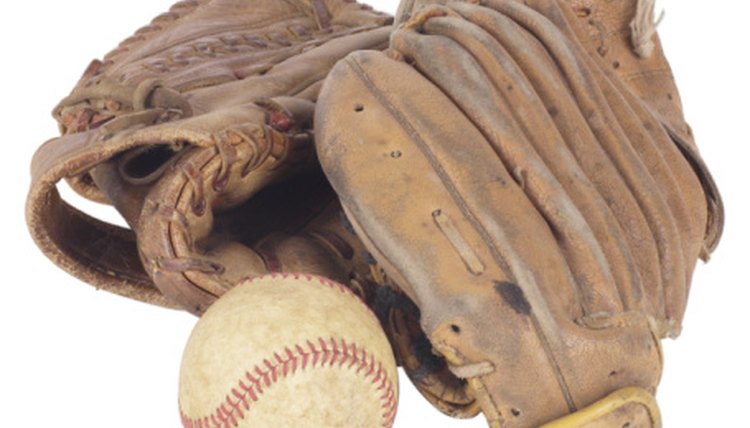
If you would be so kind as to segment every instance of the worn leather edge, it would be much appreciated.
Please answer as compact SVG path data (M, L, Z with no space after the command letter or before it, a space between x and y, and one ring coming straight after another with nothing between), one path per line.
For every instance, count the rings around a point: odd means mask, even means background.
M179 139L178 135L190 132L174 128L158 131L154 128L138 132L125 132L114 139L100 130L70 135L50 140L39 148L32 161L32 179L26 205L26 221L32 238L46 256L64 270L83 281L116 294L164 307L177 308L175 304L169 301L156 289L140 263L135 236L132 231L100 221L80 211L63 200L56 186L60 180L76 176L127 150L145 145L166 144ZM193 138L193 141L206 141L206 138ZM163 137L169 134L174 134L172 139Z

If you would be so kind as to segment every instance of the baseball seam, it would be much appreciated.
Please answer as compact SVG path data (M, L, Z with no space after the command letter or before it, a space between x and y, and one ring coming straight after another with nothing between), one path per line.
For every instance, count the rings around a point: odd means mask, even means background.
M376 360L375 355L367 352L364 348L353 343L348 343L342 338L339 343L333 338L328 339L318 338L317 345L309 340L305 343L285 347L283 351L275 353L250 369L238 380L237 385L230 390L225 399L210 415L192 419L184 413L181 404L180 409L183 428L225 428L236 427L253 405L260 400L266 389L301 370L338 366L343 369L356 369L356 374L360 374L375 387L381 402L381 427L386 428L391 427L396 413L397 403L395 389L381 362Z
M339 343L332 337L326 340L319 336L317 340L319 347L309 340L304 343L285 347L283 351L275 353L250 369L238 380L237 385L230 390L225 399L210 415L197 418L189 418L184 412L180 403L181 420L184 428L228 428L237 426L255 402L259 401L265 390L281 380L293 375L299 370L320 368L337 364L339 368L351 370L356 367L356 374L361 374L375 386L381 402L381 428L390 428L395 418L397 406L397 400L395 388L381 362L376 360L375 355L367 352L365 348L341 339ZM251 283L268 279L284 279L305 280L311 283L316 282L355 299L379 324L379 320L369 306L350 289L342 284L322 276L299 273L272 273L267 275L248 277L241 283Z

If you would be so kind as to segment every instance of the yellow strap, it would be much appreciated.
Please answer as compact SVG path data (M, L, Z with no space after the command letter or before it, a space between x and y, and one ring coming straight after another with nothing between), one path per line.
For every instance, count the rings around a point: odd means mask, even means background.
M605 398L577 412L544 425L539 428L578 428L594 422L624 407L629 404L637 404L642 406L648 411L653 428L661 428L662 424L659 409L655 399L653 395L643 389L634 387L629 387L616 391Z

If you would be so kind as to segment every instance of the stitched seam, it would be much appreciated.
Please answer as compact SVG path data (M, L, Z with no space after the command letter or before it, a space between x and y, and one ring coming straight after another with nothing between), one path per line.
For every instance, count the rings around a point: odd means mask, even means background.
M105 60L112 60L112 64L119 64L115 57L135 49L151 40L158 33L166 32L195 10L194 9L183 15L178 15L173 21L163 24L157 24L151 23L147 27L154 27L153 31L147 34L135 34L125 40L105 57ZM222 28L218 29L213 32L200 35L198 38L203 39L227 37L225 35L242 34L255 35L254 30L261 30L277 24L281 25L286 22L291 22L296 19L303 19L307 17L298 13L292 13L287 15L278 17L272 17L264 21L254 23L253 27L236 26L232 28ZM136 57L132 62L141 61L149 57L154 57L164 54L182 45L179 40L175 44L166 46L157 51L147 53L143 56ZM245 33L240 33L243 29Z
M294 33L288 28L284 27L278 30L262 33L238 33L226 31L222 28L223 33L206 37L204 41L184 45L177 45L172 49L183 48L185 51L177 52L166 50L158 55L152 55L147 63L143 64L144 68L157 73L169 73L187 67L193 62L208 61L218 56L229 58L235 56L245 55L250 52L276 52L283 49L293 49L299 46L318 45L328 39L307 39ZM299 28L312 33L311 29L300 24ZM141 61L145 61L148 57L144 57Z
M205 148L213 151L212 155L205 160L201 160L200 166L192 165L195 170L195 174L200 176L200 186L198 187L196 182L189 180L190 174L185 172L188 165L181 166L183 180L177 192L178 196L177 200L173 205L179 214L184 214L178 209L183 198L194 198L196 193L205 194L204 183L213 181L212 177L214 173L211 165L218 158L220 162L219 170L225 169L231 174L230 170L235 165L241 164L240 160L235 159L231 164L224 165L224 160L218 152L218 140L234 149L244 144L250 146L247 162L243 165L240 179L244 179L248 172L266 162L271 153L273 143L268 143L266 148L261 148L260 142L252 134L253 129L245 129L238 127L224 130L214 135L215 144ZM169 241L169 251L167 258L192 258L196 255L192 243L193 238L189 227L178 225L171 216L167 221L167 226ZM196 287L215 296L220 294L222 290L208 290L196 282L188 273L193 270L186 268L182 274L184 280ZM188 254L181 256L179 246L174 239L175 226L182 232L183 238L190 249ZM207 199L199 201L199 203L209 208ZM190 203L195 215L203 215L195 211L195 203ZM267 126L261 125L265 133L272 132ZM232 143L228 140L233 136L240 141ZM215 280L223 283L222 279L219 277ZM217 194L222 192L212 189ZM190 191L192 196L188 196Z
M190 418L183 411L180 404L180 411L182 423L185 428L227 428L236 426L244 419L255 403L259 401L266 390L284 379L304 370L337 366L342 369L353 370L370 381L371 385L375 387L381 403L381 427L386 428L391 426L395 417L397 404L395 388L381 362L376 360L374 354L367 352L364 348L353 343L347 343L343 338L338 343L333 337L327 340L319 337L316 344L309 340L305 343L288 346L251 368L237 381L237 385L228 392L224 401L209 415L197 418Z

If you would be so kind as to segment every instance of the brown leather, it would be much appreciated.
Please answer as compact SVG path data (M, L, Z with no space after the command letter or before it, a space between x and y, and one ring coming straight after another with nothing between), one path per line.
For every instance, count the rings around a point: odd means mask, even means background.
M680 96L669 64L664 54L658 35L652 36L653 52L645 57L636 55L631 40L631 23L639 2L632 0L616 2L608 2L601 0L567 0L571 8L562 8L563 18L555 22L570 21L570 31L575 33L582 46L603 69L608 69L618 77L615 81L623 83L634 96L644 101L644 106L656 116L693 168L704 188L709 209L706 229L705 250L700 256L705 259L716 249L723 231L724 209L720 193L707 166L700 155L690 127L685 121Z
M271 269L257 247L277 234L287 234L279 245L263 244L278 253L275 269L303 268L344 281L355 258L364 272L370 270L355 247L357 239L344 231L335 196L319 172L312 141L312 116L320 83L337 60L356 49L381 49L386 46L391 18L356 2L342 0L187 0L176 4L99 61L92 62L75 88L54 110L64 136L46 142L37 152L32 163L32 183L27 204L27 220L32 236L43 251L66 271L97 287L143 301L171 307L184 307L198 314L237 278ZM116 227L84 215L61 199L55 185L63 178L86 198L114 204L135 232ZM302 266L289 243L302 233L309 238L304 238L310 266ZM294 179L307 186L308 194L297 193L299 201L292 200L284 181ZM266 205L245 203L272 184L283 196L265 195ZM218 236L222 228L239 224L247 236ZM241 223L235 213L267 224ZM343 247L344 258L335 253Z
M580 6L564 0L487 0L473 1L411 2L399 12L408 19L392 36L389 52L357 52L335 66L323 87L316 112L316 138L320 161L358 234L384 271L419 306L421 326L436 352L444 358L493 427L531 427L567 415L625 387L639 387L654 393L662 371L661 338L679 334L695 263L717 246L723 215L720 197L688 133L668 66L659 48L649 60L634 54L627 32L637 1L623 1L607 13L610 2L594 2L589 20L581 18ZM466 402L459 407L435 394L441 385L416 384L440 408L465 417L475 408ZM601 26L605 50L598 51L588 25Z

